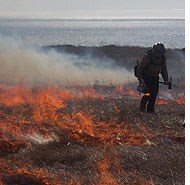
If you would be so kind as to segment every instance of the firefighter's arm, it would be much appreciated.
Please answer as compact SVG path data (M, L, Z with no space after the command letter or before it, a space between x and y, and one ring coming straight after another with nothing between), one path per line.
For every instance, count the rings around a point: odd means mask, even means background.
M164 63L161 70L161 74L163 79L166 84L169 82L168 73L166 62L166 59L164 59Z
M144 81L142 77L142 74L145 67L149 64L149 60L150 60L148 55L145 55L142 59L139 65L138 72L138 79L140 83L144 83Z

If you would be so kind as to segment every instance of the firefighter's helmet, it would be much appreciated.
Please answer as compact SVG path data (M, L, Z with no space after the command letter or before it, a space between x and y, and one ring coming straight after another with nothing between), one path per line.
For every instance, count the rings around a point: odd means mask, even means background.
M160 43L155 43L153 46L153 51L157 53L159 53L163 55L165 54L166 50L164 44Z

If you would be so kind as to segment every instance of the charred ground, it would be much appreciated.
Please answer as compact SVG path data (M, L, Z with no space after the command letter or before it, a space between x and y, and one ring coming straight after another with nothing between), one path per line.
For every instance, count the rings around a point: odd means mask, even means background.
M120 95L101 98L72 99L64 100L63 106L53 107L54 111L46 109L52 116L56 114L56 118L53 124L53 119L45 119L41 120L37 123L32 116L37 105L26 104L11 106L0 105L0 122L8 124L15 123L19 127L21 122L25 121L25 128L21 128L27 132L33 127L36 127L40 134L47 134L54 133L54 140L41 144L33 142L28 143L28 140L16 137L9 133L5 140L5 133L1 133L1 146L0 155L1 165L3 170L0 171L1 183L6 185L15 184L21 185L30 184L79 184L108 185L112 184L116 185L121 184L162 184L166 185L175 184L184 184L185 161L184 158L184 144L185 140L184 129L182 125L184 118L184 104L180 104L175 101L168 101L163 104L157 104L156 109L156 114L143 114L138 111L139 102L139 98L120 94ZM43 129L38 125L43 124ZM69 125L65 127L61 124Z

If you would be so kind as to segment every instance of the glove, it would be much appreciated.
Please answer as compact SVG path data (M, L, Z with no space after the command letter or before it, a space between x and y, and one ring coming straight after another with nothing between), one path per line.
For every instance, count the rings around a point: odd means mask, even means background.
M145 83L143 79L139 79L139 82L141 86L145 85Z

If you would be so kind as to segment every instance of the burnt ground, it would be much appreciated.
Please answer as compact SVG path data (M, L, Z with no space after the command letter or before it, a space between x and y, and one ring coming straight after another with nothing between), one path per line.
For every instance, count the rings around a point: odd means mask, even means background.
M182 126L185 114L184 104L178 104L174 102L170 102L156 106L156 114L140 113L138 110L139 99L123 96L117 97L110 97L102 99L75 99L67 101L65 106L56 110L60 120L63 115L67 115L67 118L62 119L62 122L70 122L72 126L72 119L76 123L81 124L86 121L78 116L74 116L75 113L80 112L91 118L89 122L94 124L94 133L89 132L88 127L82 126L78 129L61 128L61 125L57 126L48 123L46 127L57 135L60 138L46 144L31 143L30 147L23 141L11 140L11 142L1 139L1 144L0 159L3 167L0 171L1 183L6 185L51 184L79 184L84 185L88 184L99 185L148 184L164 185L185 184L185 135L183 125ZM1 121L7 120L6 116L12 114L20 114L20 107L4 107L0 107L1 113ZM33 122L30 118L33 107L25 105L22 117L29 122Z

